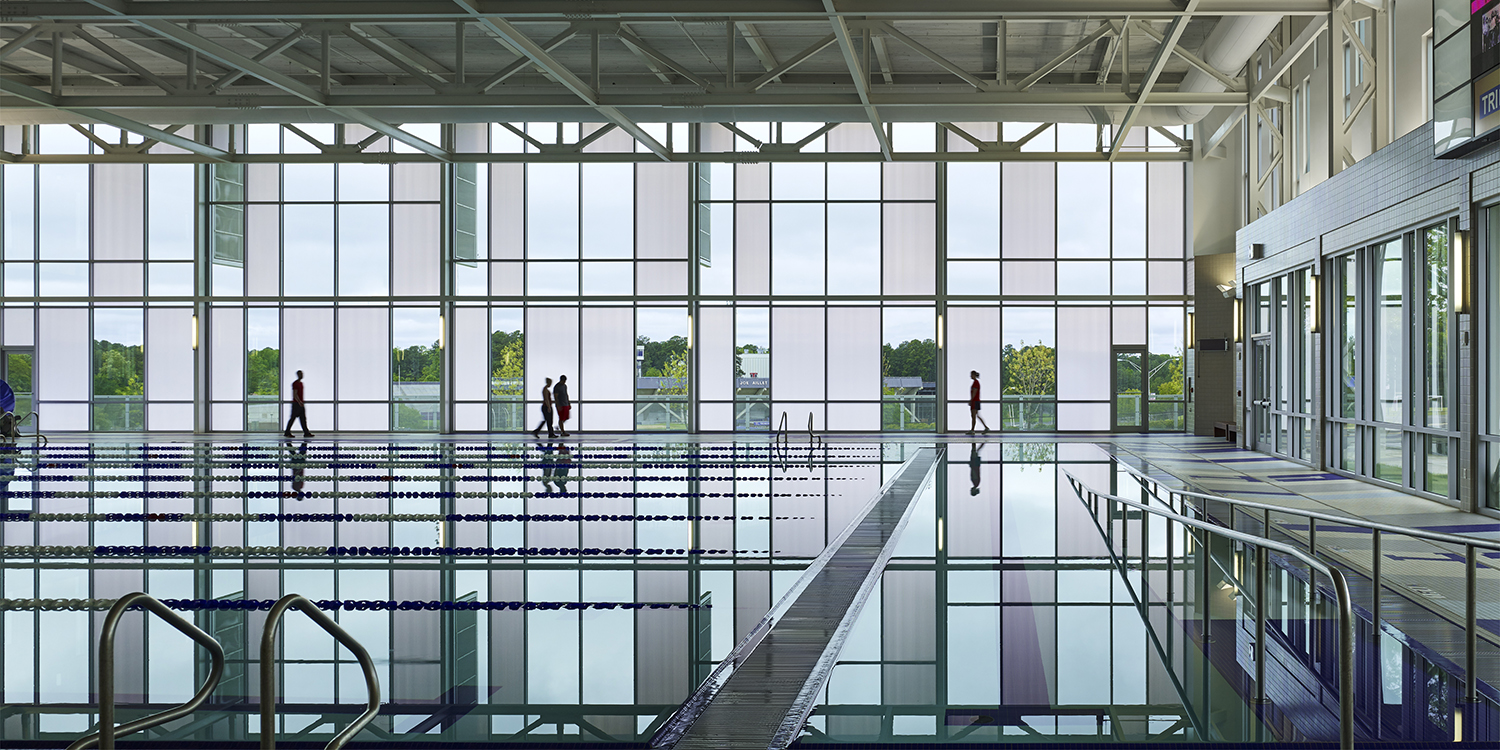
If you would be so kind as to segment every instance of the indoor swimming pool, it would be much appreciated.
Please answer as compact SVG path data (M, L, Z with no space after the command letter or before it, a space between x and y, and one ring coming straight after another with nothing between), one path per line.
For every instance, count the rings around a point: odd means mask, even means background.
M1264 705L1256 702L1254 563L1245 545L1124 506L1090 503L1071 483L1141 501L1142 488L1100 444L1076 441L836 441L820 446L705 437L676 439L228 441L56 441L43 448L0 449L0 541L4 548L0 596L0 747L63 747L98 727L100 634L106 611L121 595L146 591L213 638L224 650L222 675L207 702L187 716L121 739L120 747L257 747L262 735L261 638L271 605L286 594L302 594L366 649L381 692L379 713L350 746L422 741L464 748L517 742L657 747L722 670L756 649L786 648L767 636L791 620L781 616L882 502L895 503L868 586L852 594L828 664L816 672L799 746L850 743L1324 742L1338 739L1337 629L1328 584L1282 556L1268 561ZM1421 646L1421 633L1374 636L1366 614L1357 631L1355 733L1361 741L1498 740L1500 728L1489 678L1481 705L1463 705L1460 668ZM307 617L292 611L282 620L272 662L277 746L320 748L364 711L370 689L358 658ZM134 719L188 701L213 669L209 654L160 618L130 612L115 632L116 722ZM1489 628L1480 675L1500 673Z

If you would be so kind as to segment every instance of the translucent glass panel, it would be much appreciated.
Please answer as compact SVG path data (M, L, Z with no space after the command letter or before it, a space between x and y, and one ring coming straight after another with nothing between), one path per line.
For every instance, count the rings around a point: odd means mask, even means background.
M774 395L777 400L822 400L825 396L825 330L824 309L820 307L779 307L773 309L771 315L771 349L775 354L771 363Z
M393 261L392 272L392 293L398 296L427 296L439 294L439 251L441 235L441 207L436 204L394 204L391 208L391 241Z
M580 344L579 313L578 308L564 307L554 308L532 307L526 311L525 397L530 405L531 418L536 419L541 399L541 390L547 377L555 378L558 374L579 372L579 348ZM580 381L573 388L579 399L587 398L587 385Z
M7 164L0 167L0 173L3 177L3 206L0 210L3 221L4 260L35 260L37 205L36 180L37 166Z
M146 396L153 401L193 401L195 396L194 378L195 372L194 353L193 310L186 307L164 308L156 307L148 310L146 318L147 326L146 369Z
M208 346L210 375L209 394L212 401L225 401L242 402L245 397L245 312L243 308L215 307L210 310L209 323L206 329L208 334L199 346Z
M90 326L90 311L82 308L42 308L37 311L39 340L46 342L45 353L40 353L37 359L36 396L39 401L87 401L92 393ZM138 328L135 332L136 343L140 345L140 333ZM71 429L89 429L86 424Z
M87 260L89 256L89 226L90 167L86 165L44 165L37 168L38 181L37 204L37 257L43 260Z
M93 256L95 260L141 260L144 256L145 193L144 189L145 167L141 165L119 164L101 164L94 167L93 195ZM153 202L153 215L159 218L158 223L169 223L173 218L159 212L159 205ZM175 218L178 222L193 215L190 193L188 211ZM21 195L15 198L29 204L30 190ZM12 199L11 192L6 192L6 203ZM7 225L11 221L7 210Z
M299 370L304 372L304 394L308 402L333 400L334 396L334 310L330 308L312 308L290 307L282 310L281 377L281 401L291 401L291 381ZM257 343L252 319L252 348Z
M1057 311L1057 329L1063 332L1057 344L1057 393L1059 400L1081 400L1104 401L1110 398L1110 377L1109 358L1111 343L1110 308L1088 308L1060 307ZM1063 422L1061 409L1059 415L1059 429L1073 429Z
M827 325L831 334L827 346L827 377L830 388L828 398L838 400L878 400L881 396L881 309L874 307L862 307L856 308L835 307L827 309Z
M337 337L338 397L340 401L385 401L390 398L391 378L388 349L390 345L390 312L388 308L345 308L338 310L337 318L338 328Z
M734 397L735 379L742 368L736 367L736 359L734 331L734 309L729 307L700 307L695 326L696 338L695 347L697 360L698 390L700 399L706 401L727 401Z
M885 204L883 219L884 244L883 263L883 292L888 295L922 295L935 293L935 262L936 224L935 207L931 204L913 203L909 204Z
M148 257L154 260L189 260L193 258L194 242L193 233L195 224L193 220L195 205L194 189L195 167L187 164L179 165L155 164L148 167L147 215L148 227Z
M629 164L587 164L582 166L583 234L583 258L617 258L626 259L634 257L635 219L635 179L634 166Z
M570 396L576 401L630 401L634 392L636 338L634 334L634 311L629 308L584 308L582 312L582 342L583 362L581 374L570 379ZM648 311L643 309L639 312L644 316Z

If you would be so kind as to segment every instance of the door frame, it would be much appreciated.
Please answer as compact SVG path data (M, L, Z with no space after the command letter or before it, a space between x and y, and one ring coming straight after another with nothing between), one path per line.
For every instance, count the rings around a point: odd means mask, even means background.
M1148 348L1144 345L1115 345L1111 347L1110 366L1111 400L1110 398L1111 432L1131 434L1136 433L1145 433L1149 431L1149 410L1147 402L1149 387L1146 367L1149 361ZM1121 354L1140 354L1141 368L1140 375L1141 391L1138 401L1138 426L1121 426L1119 422L1119 402L1118 361Z

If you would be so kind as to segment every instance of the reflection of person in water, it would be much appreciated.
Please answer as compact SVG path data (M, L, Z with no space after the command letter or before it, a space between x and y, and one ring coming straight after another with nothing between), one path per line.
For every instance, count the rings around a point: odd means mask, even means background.
M970 491L970 496L978 495L980 491L981 475L980 443L972 443L969 461L971 486Z
M553 480L556 485L556 491L561 494L566 494L565 482L567 481L571 465L572 458L569 447L565 443L559 442L556 446L557 453L554 457Z
M292 468L292 488L295 494L295 499L299 501L303 500L305 496L303 489L305 485L305 473L307 462L308 443L304 441L294 452L290 464Z

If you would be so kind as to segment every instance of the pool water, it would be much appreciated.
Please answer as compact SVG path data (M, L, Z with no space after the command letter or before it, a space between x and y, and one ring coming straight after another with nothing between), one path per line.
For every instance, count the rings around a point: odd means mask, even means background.
M122 740L123 747L253 746L260 735L259 648L268 602L293 592L317 602L373 656L385 703L359 741L421 740L444 743L554 742L641 747L924 443L850 441L816 449L708 438L577 440L557 444L515 440L58 442L43 450L0 453L0 541L4 546L0 625L0 747L62 747L97 723L97 649L104 604L22 600L110 600L138 589L164 600L222 643L228 666L209 704L191 716ZM847 742L1268 741L1336 738L1335 703L1286 638L1267 670L1280 684L1270 707L1251 704L1253 605L1242 593L1243 559L1229 543L1209 542L1153 518L1095 516L1067 482L1065 470L1103 492L1126 486L1103 451L1089 442L948 442L932 483L917 497L878 585L865 602L799 742L803 745ZM355 657L301 614L284 619L277 660L277 736L284 747L320 746L362 711L367 688ZM122 722L187 700L208 671L207 655L162 621L127 613L117 635L117 698ZM1327 625L1318 607L1306 607L1301 622L1314 631ZM1308 595L1289 581L1282 600Z

